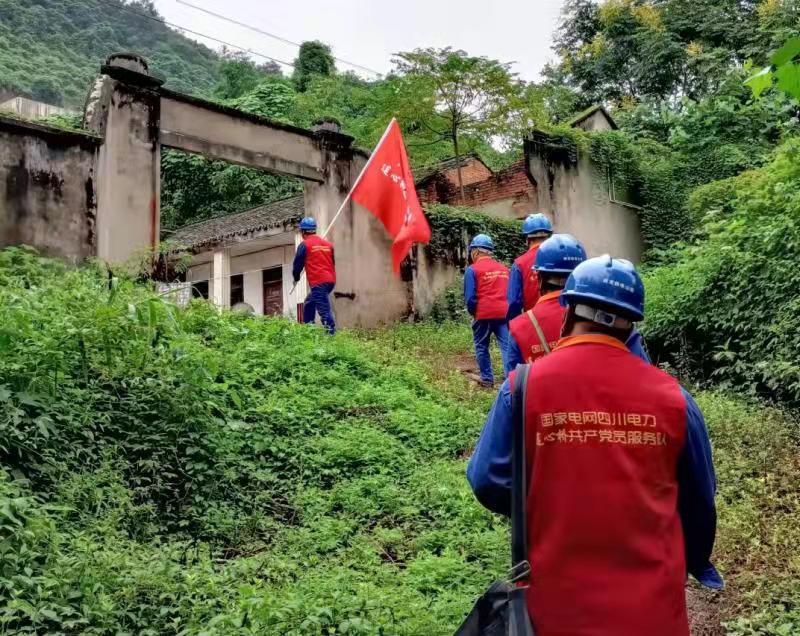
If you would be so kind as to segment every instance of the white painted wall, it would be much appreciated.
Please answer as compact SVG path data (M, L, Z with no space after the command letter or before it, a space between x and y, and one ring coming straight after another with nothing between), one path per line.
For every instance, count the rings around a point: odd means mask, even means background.
M244 290L244 302L252 306L256 314L263 315L263 270L275 267L282 267L284 316L296 318L296 302L303 302L301 297L299 301L294 300L295 294L291 298L289 293L293 283L292 278L292 263L294 256L294 246L288 245L275 247L264 250L230 258L230 275L243 274ZM203 262L188 268L185 279L189 282L209 281L209 298L215 299L215 287L214 283L215 275L212 262ZM199 254L196 259L202 261L208 259L210 254Z

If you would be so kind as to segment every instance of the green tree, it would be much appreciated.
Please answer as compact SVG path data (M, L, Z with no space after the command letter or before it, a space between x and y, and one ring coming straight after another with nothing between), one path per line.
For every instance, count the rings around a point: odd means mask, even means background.
M32 98L52 105L61 106L63 103L63 95L55 83L51 78L38 78L31 83L30 88L30 94Z
M771 56L770 65L764 68L758 73L748 79L745 83L750 86L755 97L759 98L765 90L775 85L782 91L795 99L800 101L800 37L792 37L780 49Z
M294 64L293 80L296 88L299 92L303 92L307 89L310 79L314 76L329 76L335 73L335 63L330 46L318 41L306 41L301 44L299 52Z
M141 1L126 3L121 0L0 0L0 84L51 102L62 96L64 105L74 108L81 107L91 83L104 60L112 53L120 51L134 51L143 55L149 60L152 72L164 78L168 87L193 94L208 95L216 82L218 58L215 52L163 24L151 2Z
M299 191L301 186L297 180L177 151L167 150L162 155L161 173L162 181L161 203L162 207L162 225L167 230L215 216L233 213L288 196ZM227 105L278 121L292 123L295 94L288 79L273 75L267 76L259 75L262 79L252 90L238 97L224 101Z
M775 0L760 3L740 0L605 0L597 4L589 0L567 0L553 46L560 56L560 63L549 70L568 84L581 90L587 100L621 103L649 98L676 100L686 96L695 99L712 94L730 71L741 65L748 58L763 59L766 51L764 43L773 40L776 32L792 22L792 3Z
M237 98L254 89L264 76L245 52L231 51L223 48L218 68L219 80L213 91L213 97L224 100Z
M508 125L512 98L518 93L520 86L508 64L484 57L474 57L461 50L447 49L417 49L412 52L399 53L395 61L398 71L408 76L414 83L416 108L419 113L418 123L436 137L450 141L457 161L459 187L462 201L465 197L459 160L462 154L460 139L466 135L473 135L486 140L505 131Z

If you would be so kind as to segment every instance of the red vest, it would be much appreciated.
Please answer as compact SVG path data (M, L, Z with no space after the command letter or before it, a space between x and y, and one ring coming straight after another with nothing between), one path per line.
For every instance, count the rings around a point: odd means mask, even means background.
M487 256L483 256L474 262L471 266L475 274L476 282L477 306L475 316L477 320L488 319L505 319L508 312L507 290L509 279L509 269L504 265Z
M561 339L558 348L531 366L526 407L526 446L530 486L527 500L529 551L532 574L527 601L538 636L689 636L684 587L686 576L683 535L678 510L677 467L686 436L685 400L676 379L630 353L623 344L607 336L595 335Z
M336 281L333 252L333 244L315 234L312 234L303 239L306 250L305 268L309 286L314 287L326 283L335 283Z
M554 291L540 297L533 309L527 311L513 319L509 324L510 333L516 342L526 363L531 363L546 354L530 317L531 313L535 316L551 350L555 348L560 337L563 320L566 310L560 306L559 301L560 291Z
M537 273L533 269L539 245L536 245L520 256L514 262L520 271L522 278L523 300L524 311L534 308L539 298L539 282Z

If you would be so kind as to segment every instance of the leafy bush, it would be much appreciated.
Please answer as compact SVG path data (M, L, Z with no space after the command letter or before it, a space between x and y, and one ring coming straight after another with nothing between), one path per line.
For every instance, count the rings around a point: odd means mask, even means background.
M471 352L470 329L459 322L403 324L384 330L328 337L314 327L217 311L201 301L183 311L121 276L111 279L99 265L73 270L18 248L0 253L0 462L0 630L8 633L61 634L429 634L451 634L477 596L508 563L508 525L477 505L464 478L465 459L494 396L467 384L453 363ZM711 431L719 480L720 534L715 555L731 589L722 606L732 634L792 634L799 597L800 562L792 557L799 526L795 485L800 438L795 423L776 411L711 393L698 396Z
M800 232L797 215L800 204L800 140L792 139L783 145L769 164L763 168L698 191L693 198L695 202L715 201L712 208L721 212L708 211L702 228L704 239L675 249L666 256L667 264L651 271L647 277L648 317L645 327L651 346L658 355L698 380L715 380L722 386L764 394L796 404L800 399L800 361L797 356L800 334L796 317L800 303L797 261L800 256Z
M485 233L492 237L495 244L495 258L509 263L526 250L525 239L521 234L521 222L502 219L478 212L470 208L457 207L440 204L426 205L425 212L432 231L431 241L425 248L434 259L464 267L467 263L467 246L472 237L480 233Z
M7 553L0 568L0 624L13 633L271 633L302 634L447 633L460 620L473 598L507 560L505 528L475 503L463 477L463 455L477 435L483 409L434 392L413 362L387 365L347 334L330 339L313 328L219 312L202 301L183 311L123 277L110 280L102 267L74 269L38 258L25 248L0 251L0 462L0 545Z

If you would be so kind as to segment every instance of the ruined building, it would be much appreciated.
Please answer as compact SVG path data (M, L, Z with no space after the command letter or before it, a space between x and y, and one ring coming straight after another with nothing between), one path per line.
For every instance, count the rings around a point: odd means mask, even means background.
M92 87L84 115L85 131L66 131L0 114L0 247L28 243L45 254L77 261L93 256L117 265L158 246L160 234L160 152L165 146L304 180L302 196L181 229L176 235L194 254L188 275L199 295L206 295L222 307L241 300L260 313L281 313L293 317L306 292L302 284L292 290L289 269L295 242L294 223L301 214L313 215L325 228L369 156L352 145L353 138L332 129L307 130L275 122L165 89L160 81L150 75L146 61L135 55L126 54L109 57ZM473 157L474 172L464 190L468 200L488 213L515 219L540 208L553 219L557 230L571 232L582 239L591 253L609 252L637 260L641 246L636 208L610 187L608 175L598 174L592 162L558 140L537 133L525 145L525 159L506 171L494 173ZM338 281L334 304L338 322L345 326L372 326L397 320L413 310L424 311L438 291L456 277L452 267L426 259L423 248L410 281L401 280L392 274L389 237L373 215L351 202L329 236L337 248ZM420 193L427 202L448 196L452 170L441 166L433 173L420 175ZM614 126L603 109L595 109L573 123L583 127Z

